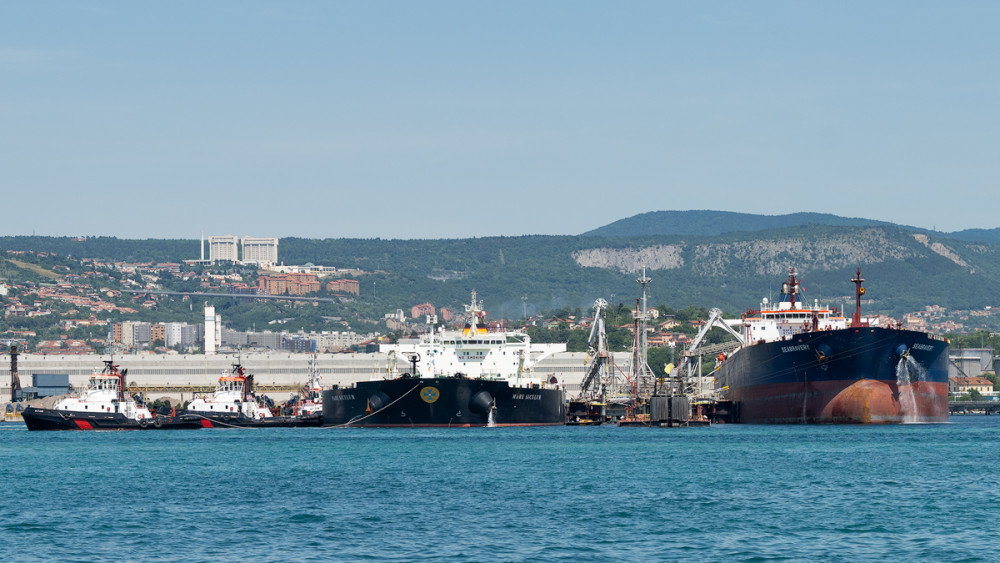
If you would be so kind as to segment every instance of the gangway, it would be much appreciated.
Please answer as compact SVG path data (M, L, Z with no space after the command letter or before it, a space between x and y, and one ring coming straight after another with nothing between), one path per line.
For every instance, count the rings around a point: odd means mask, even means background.
M722 311L716 307L709 311L709 316L688 348L682 353L682 360L677 372L680 384L685 391L694 393L699 396L706 393L694 384L696 377L701 377L702 357L706 355L727 354L738 348L744 346L746 342L742 335L733 328L723 317ZM721 328L732 336L736 340L721 343L702 345L709 332L716 327ZM697 376L694 374L697 365Z

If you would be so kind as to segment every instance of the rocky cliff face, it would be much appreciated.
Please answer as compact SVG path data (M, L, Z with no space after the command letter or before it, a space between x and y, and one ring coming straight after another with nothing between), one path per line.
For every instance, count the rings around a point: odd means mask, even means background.
M939 242L932 242L926 234L913 234L914 238L919 242L934 252L950 260L956 264L963 267L969 267L969 264L964 261L955 251Z
M609 248L596 248L577 251L572 255L577 264L584 267L592 267L618 270L623 273L635 273L645 268L653 270L669 270L683 267L684 263L683 252L683 247L676 245L655 245L650 247L617 249Z
M787 237L773 240L755 239L723 243L660 245L637 248L592 248L575 252L572 257L580 266L613 269L626 273L634 273L644 268L652 270L665 270L681 268L687 265L694 274L707 277L728 275L735 269L756 275L767 275L782 271L792 265L813 270L831 270L895 260L907 260L921 255L923 249L902 237L892 236L884 229L874 228L817 236ZM948 257L958 264L963 262L952 252ZM926 247L933 250L933 245L923 242Z

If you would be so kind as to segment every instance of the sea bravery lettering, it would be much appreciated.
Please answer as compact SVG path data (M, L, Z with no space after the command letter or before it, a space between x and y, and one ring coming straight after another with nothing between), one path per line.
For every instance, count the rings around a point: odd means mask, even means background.
M801 344L803 345L789 346L785 346L781 347L782 352L785 353L801 351L807 351L810 349L808 344Z
M529 394L514 394L511 399L518 400L540 400L542 399L541 395Z
M335 401L346 401L351 400L352 402L355 398L353 394L347 394L343 395L338 395L332 396L330 400Z
M914 349L925 351L932 351L934 350L933 346L925 344L921 344L917 343L912 346L913 350Z

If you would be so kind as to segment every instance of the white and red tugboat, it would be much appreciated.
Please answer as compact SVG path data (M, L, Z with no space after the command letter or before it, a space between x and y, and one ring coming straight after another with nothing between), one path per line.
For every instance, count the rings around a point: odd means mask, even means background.
M294 414L298 416L322 415L323 408L322 397L322 389L318 371L317 361L314 355L310 362L310 379L309 384L302 389L302 395L296 399L294 406Z
M197 397L188 404L183 413L200 417L203 427L276 427L299 426L319 426L322 414L303 416L274 416L268 408L262 406L253 392L253 374L247 374L240 363L236 363L229 374L220 377L217 387L210 397Z
M145 408L139 405L126 391L125 377L127 370L119 371L113 360L106 360L102 372L91 374L86 390L78 396L64 398L51 409L29 406L22 413L22 417L29 430L120 430L201 428L200 418L191 416L154 416Z

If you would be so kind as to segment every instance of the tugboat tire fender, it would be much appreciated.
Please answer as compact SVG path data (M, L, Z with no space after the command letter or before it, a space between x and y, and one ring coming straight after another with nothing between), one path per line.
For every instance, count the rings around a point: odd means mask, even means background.
M156 428L160 428L162 424L162 421L158 418L154 418L153 421L153 423Z

